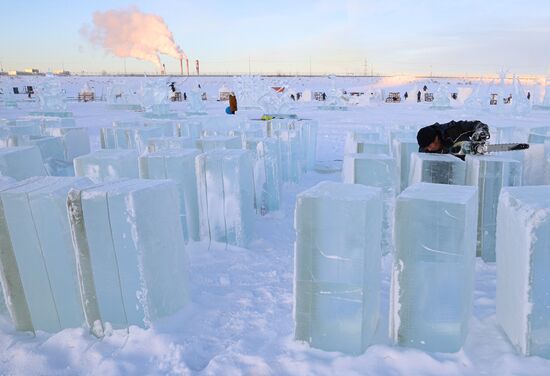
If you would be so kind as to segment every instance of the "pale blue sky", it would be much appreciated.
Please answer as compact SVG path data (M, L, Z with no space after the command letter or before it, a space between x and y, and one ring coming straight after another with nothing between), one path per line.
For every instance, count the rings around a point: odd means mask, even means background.
M161 16L172 32L175 40L192 61L200 59L202 73L246 73L250 69L252 73L314 73L363 74L367 63L367 71L384 74L495 74L502 68L518 74L547 74L550 61L550 2L546 0L463 0L447 1L426 0L406 1L354 0L332 1L284 0L268 1L226 0L222 1L206 0L111 1L43 0L27 1L3 0L0 4L0 62L4 70L38 68L42 71L64 68L74 72L123 72L125 68L129 72L154 72L157 68L151 63L129 58L114 57L101 48L91 45L79 32L84 25L91 25L93 12L125 8L134 4L140 11ZM179 61L167 56L160 56L169 72L178 73Z

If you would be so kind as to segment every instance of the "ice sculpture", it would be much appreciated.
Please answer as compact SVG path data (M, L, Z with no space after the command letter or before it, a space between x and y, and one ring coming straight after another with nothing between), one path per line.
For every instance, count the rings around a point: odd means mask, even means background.
M465 183L465 174L466 166L464 161L450 154L443 154L421 153L411 153L409 180L409 185L420 182L444 184L456 184L461 185Z
M172 179L176 184L178 190L180 205L180 214L183 231L184 236L186 240L190 239L196 241L200 240L197 183L195 164L195 157L199 154L199 150L179 150L173 149L156 152L143 154L139 160L139 167L140 177L146 179Z
M177 117L177 113L170 111L170 88L167 79L160 79L156 80L149 80L143 84L139 92L142 106L145 110L144 116L147 118L160 119Z
M550 358L550 296L548 292L550 260L549 246L550 242L550 186L532 186L503 188L500 195L497 218L497 245L498 253L497 264L496 309L497 319L512 344L524 355L532 355Z
M4 218L8 230L10 239L33 328L50 332L56 332L64 328L79 327L84 324L85 318L82 307L75 258L73 250L66 204L68 191L72 188L83 189L92 185L90 179L62 177L30 178L18 185L2 191L0 195L2 201ZM14 322L26 321L24 311L23 318L14 317ZM14 308L13 314L25 309L21 307ZM16 295L14 299L22 299Z
M207 115L206 106L203 101L202 96L202 92L197 86L187 93L188 98L187 103L188 101L188 110L185 112L189 115Z
M434 94L434 99L430 108L435 109L443 110L451 108L448 88L444 85L440 84Z
M135 111L142 110L141 104L138 104L138 99L134 93L126 86L124 82L119 81L110 84L107 90L107 95L106 97L109 108L114 109L133 110Z
M397 185L397 173L394 159L387 155L363 154L349 154L344 156L343 167L343 183L360 184L382 188L383 210L382 235L381 246L383 254L387 254L393 250L393 223L396 192L398 188Z
M72 117L72 113L66 111L66 105L64 100L65 92L58 80L53 78L48 78L40 85L36 86L36 91L39 101L40 111L36 112L31 112L31 115L37 115L59 117Z
M520 162L509 158L496 156L473 156L469 155L466 159L467 169L466 185L478 186L479 202L479 206L478 210L479 214L477 236L477 255L481 257L484 261L493 262L496 260L496 236L497 208L500 191L502 187L511 186L517 186L521 185L522 167Z
M252 237L254 221L254 193L253 156L251 152L244 150L228 150L214 150L199 155L196 159L196 171L198 183L200 225L201 238L243 247L247 246Z
M11 239L1 199L0 200L0 279L2 290L2 301L5 305L4 308L8 311L16 330L23 331L34 331L28 306L16 261ZM13 179L8 177L0 177L0 194L4 190L26 184L33 179L41 179L38 177L29 179L21 182L17 182Z
M410 186L398 196L395 215L396 249L390 296L390 336L398 344L435 352L457 352L463 344L467 333L473 298L476 239L477 197L476 187L440 184L418 183Z
M47 173L41 156L40 149L36 146L21 146L17 147L12 147L0 148L0 173L5 176L9 176L17 180L22 180L34 176L45 176Z
M97 183L124 178L137 178L139 174L138 171L138 153L134 150L110 149L102 149L89 154L80 156L74 159L75 176L87 176L93 181Z
M295 214L296 244L295 250L294 299L295 339L309 342L312 347L330 351L339 351L350 354L361 354L372 341L379 317L380 283L380 234L382 218L382 203L380 189L356 184L347 184L331 182L322 182L298 195Z
M132 325L147 327L156 319L172 314L183 307L187 300L187 261L179 214L179 201L175 183L168 180L129 179L97 185L83 190L72 189L69 193L68 205L79 275L87 320L95 323L96 334L101 334L99 322L110 322L115 329Z

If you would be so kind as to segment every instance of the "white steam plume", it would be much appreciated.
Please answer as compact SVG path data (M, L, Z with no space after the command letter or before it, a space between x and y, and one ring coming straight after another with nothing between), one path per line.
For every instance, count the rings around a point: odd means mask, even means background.
M186 55L180 47L174 42L172 34L162 18L156 15L143 13L135 7L124 9L93 13L93 25L91 29L87 26L83 26L80 33L96 45L101 46L116 56L121 57L131 57L153 62L160 70L161 64L159 54L169 55L177 59L185 59Z

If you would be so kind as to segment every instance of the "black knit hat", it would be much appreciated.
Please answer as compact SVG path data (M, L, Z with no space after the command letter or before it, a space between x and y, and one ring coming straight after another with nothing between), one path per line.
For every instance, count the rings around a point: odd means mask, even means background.
M431 144L439 133L434 127L430 126L428 126L420 129L417 134L417 140L418 144L421 149L425 148Z

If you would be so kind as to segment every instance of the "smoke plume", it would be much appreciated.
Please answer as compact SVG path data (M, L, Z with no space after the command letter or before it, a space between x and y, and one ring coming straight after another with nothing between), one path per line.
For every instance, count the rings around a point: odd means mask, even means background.
M172 34L162 18L156 15L143 13L135 7L124 9L93 13L93 24L91 28L87 26L82 27L81 34L88 39L95 45L100 46L116 56L121 57L131 57L152 62L160 69L161 65L159 54L168 55L178 59L187 57L179 46L174 42Z

